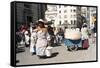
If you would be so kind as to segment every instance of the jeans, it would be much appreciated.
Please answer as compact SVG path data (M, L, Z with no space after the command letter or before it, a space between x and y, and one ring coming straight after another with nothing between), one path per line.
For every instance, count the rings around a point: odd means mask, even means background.
M56 43L62 43L63 36L59 35L57 35L56 38Z

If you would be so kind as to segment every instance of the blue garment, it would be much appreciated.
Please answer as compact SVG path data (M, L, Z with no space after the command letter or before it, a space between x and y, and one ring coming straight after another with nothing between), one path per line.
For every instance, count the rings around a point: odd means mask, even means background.
M80 39L76 40L66 39L65 38L64 43L67 47L68 46L78 45L78 47L82 47L82 40Z

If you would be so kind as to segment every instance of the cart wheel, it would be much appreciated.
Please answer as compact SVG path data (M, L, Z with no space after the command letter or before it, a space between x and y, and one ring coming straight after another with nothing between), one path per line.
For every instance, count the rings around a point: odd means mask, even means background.
M67 47L69 51L77 51L78 50L78 46L76 45L72 45L74 46L69 46Z

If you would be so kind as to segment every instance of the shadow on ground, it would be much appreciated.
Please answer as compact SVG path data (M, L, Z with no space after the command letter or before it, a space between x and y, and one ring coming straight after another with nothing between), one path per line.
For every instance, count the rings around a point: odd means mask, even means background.
M55 57L60 53L56 52L52 54L51 58L54 57Z
M60 44L52 44L52 47L62 46Z
M46 57L48 56L42 56L38 58L41 59L46 59L55 57L60 53L56 52L55 53L51 53L53 54L49 57L50 56Z
M16 53L20 53L25 52L25 49L21 48L16 48Z

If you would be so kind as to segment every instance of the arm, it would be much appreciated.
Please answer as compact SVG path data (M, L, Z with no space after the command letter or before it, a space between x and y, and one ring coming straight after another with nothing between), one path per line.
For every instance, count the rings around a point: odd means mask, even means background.
M38 29L37 28L32 31L38 32Z

